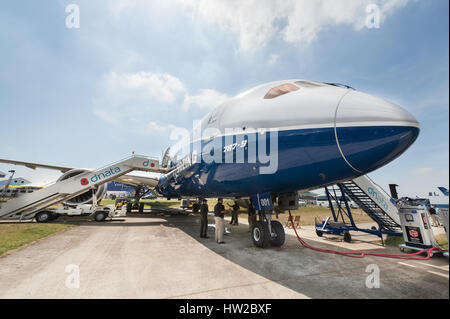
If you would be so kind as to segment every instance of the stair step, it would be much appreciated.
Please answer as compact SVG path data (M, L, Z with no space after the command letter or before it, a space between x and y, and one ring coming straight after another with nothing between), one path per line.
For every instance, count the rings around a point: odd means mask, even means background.
M343 190L348 197L353 200L359 205L361 209L384 228L391 230L397 230L401 228L367 195L358 185L357 185L351 181L349 181L341 184Z

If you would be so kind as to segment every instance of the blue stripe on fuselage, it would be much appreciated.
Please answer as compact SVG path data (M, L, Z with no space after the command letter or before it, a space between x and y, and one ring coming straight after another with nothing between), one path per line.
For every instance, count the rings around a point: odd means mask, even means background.
M195 197L206 197L227 196L232 197L247 196L258 193L269 192L289 192L307 188L313 188L331 184L338 181L352 179L362 175L350 167L342 157L336 143L334 128L319 128L315 129L302 129L278 131L278 169L275 174L259 174L259 167L268 165L245 163L209 163L202 162L191 165L175 173L170 173L162 177L157 187L158 191L165 196L170 197L190 196ZM414 138L410 132L418 129L411 127L360 127L338 128L338 138L345 137L340 142L347 158L354 162L362 172L366 173L383 165L397 156L407 148L407 141L413 142ZM215 139L222 139L222 145L226 145L224 136ZM403 140L401 136L409 136ZM222 160L224 158L222 147Z

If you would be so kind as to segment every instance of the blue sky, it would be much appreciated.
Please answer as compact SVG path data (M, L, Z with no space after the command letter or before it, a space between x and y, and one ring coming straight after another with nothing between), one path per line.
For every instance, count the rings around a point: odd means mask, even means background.
M191 128L193 120L199 119L218 102L261 83L288 78L301 78L329 82L340 82L399 104L414 114L421 123L422 131L416 143L402 157L370 175L383 187L392 182L399 184L401 195L422 194L439 185L448 185L449 135L449 79L449 2L445 0L339 0L233 1L203 0L137 1L133 0L65 1L23 1L2 1L0 8L0 119L0 158L5 158L75 167L99 167L129 155L133 152L156 157L170 144L169 133L175 127ZM382 14L380 28L372 30L364 26L366 5L370 3L378 4ZM45 170L36 171L15 167L19 175L43 184L57 177L58 173ZM80 11L80 28L67 29L65 7L71 3L78 4ZM0 164L1 172L12 168Z

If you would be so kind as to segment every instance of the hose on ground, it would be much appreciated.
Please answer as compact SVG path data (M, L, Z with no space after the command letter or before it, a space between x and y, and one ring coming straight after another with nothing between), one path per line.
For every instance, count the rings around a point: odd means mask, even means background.
M305 242L299 235L297 231L296 227L293 227L295 233L298 240L303 247L314 250L319 252L335 254L347 257L356 258L363 258L366 256L371 256L380 257L401 259L416 260L426 260L430 259L433 251L443 252L447 251L437 247L434 247L421 250L414 253L408 254L390 254L367 252L346 252L320 248L312 246ZM289 218L291 225L294 225L292 217L290 210L289 211ZM427 253L427 257L418 257L418 255L425 253Z

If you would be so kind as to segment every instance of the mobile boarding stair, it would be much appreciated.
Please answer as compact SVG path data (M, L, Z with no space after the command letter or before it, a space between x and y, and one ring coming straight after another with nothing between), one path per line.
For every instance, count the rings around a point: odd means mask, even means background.
M326 187L325 191L328 198L329 204L332 214L332 218L328 218L323 222L319 223L316 219L316 235L321 236L325 233L344 236L344 240L348 242L352 240L349 231L359 231L379 236L383 240L382 234L394 236L402 236L402 232L398 210L394 202L387 194L383 194L371 179L365 175L352 180L340 183L333 187ZM378 224L378 228L374 227L367 229L360 228L355 224L349 203L349 199L355 203L373 220Z
M134 155L120 161L96 170L88 171L64 180L55 183L49 186L34 192L25 194L16 198L0 204L0 219L32 219L39 211L77 196L91 189L95 189L100 185L108 182L118 177L135 170L155 172L159 172L159 160L142 156Z

